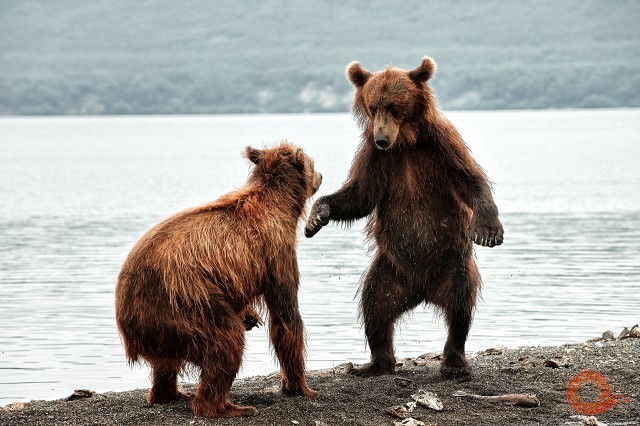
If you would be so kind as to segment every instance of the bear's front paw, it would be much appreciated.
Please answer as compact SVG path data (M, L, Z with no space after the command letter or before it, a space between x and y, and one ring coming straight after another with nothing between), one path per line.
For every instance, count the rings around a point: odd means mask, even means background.
M248 314L244 317L243 322L246 331L250 331L251 330L255 327L259 327L262 323L262 321L259 317Z
M252 306L247 306L241 316L243 319L243 323L245 327L246 331L249 331L255 327L260 327L258 326L263 325L263 321L258 313L254 309Z
M470 239L477 244L486 247L494 247L502 244L504 239L504 232L502 224L497 220L492 223L477 223L471 227L469 235Z
M329 220L330 212L330 208L328 204L319 202L319 199L312 207L311 212L305 228L305 236L309 238L313 237L322 227L328 224Z

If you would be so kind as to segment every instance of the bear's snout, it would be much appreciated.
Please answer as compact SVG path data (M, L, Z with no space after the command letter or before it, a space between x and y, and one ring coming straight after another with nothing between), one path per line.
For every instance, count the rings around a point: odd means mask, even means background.
M373 139L375 147L380 150L385 150L390 149L393 144L395 143L398 136L400 124L390 113L377 111L373 121Z
M316 171L314 171L314 173L310 186L311 193L310 196L314 195L318 190L321 185L322 181L322 174Z
M390 142L388 137L384 136L376 136L374 142L376 148L381 150L385 150L389 148L390 146Z

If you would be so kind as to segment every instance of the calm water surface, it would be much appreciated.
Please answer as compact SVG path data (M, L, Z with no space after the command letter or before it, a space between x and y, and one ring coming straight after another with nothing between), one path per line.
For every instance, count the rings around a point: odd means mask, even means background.
M16 400L61 398L79 387L102 391L148 387L147 367L128 368L114 321L113 292L118 271L128 251L147 228L176 211L209 201L243 184L250 166L239 154L245 145L261 146L285 138L304 147L325 177L318 196L336 190L344 179L358 141L358 130L348 114L328 115L212 116L188 117L0 118L0 406ZM607 329L617 331L640 321L640 166L640 110L600 111L468 112L448 113L494 182L495 195L506 231L505 245L494 249L475 247L484 282L483 299L479 304L467 348L470 352L496 345L541 345L584 341ZM299 255L302 285L300 303L308 334L308 367L313 369L369 359L363 332L357 320L356 288L369 260L362 233L362 222L348 229L330 225L309 241L300 234ZM396 355L407 356L443 349L445 326L429 307L420 307L397 327ZM267 373L277 368L268 345L265 329L251 330L241 376Z

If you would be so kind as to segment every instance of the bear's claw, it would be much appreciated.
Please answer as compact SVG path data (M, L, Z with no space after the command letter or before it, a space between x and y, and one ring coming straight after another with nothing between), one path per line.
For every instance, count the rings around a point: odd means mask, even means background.
M441 376L444 378L458 378L468 376L471 374L472 370L471 366L464 355L453 355L449 356L445 356L441 364L440 369Z
M329 205L325 203L321 203L317 200L312 207L310 215L305 228L305 236L309 238L313 237L323 226L327 225L329 221L330 211Z
M469 376L471 373L471 369L469 366L457 367L451 367L448 366L441 368L440 373L443 378L456 378Z
M243 322L246 331L249 331L255 327L258 327L263 324L263 323L262 319L258 316L258 314L253 311L245 313L243 320Z
M384 375L389 374L394 374L394 368L386 368L386 369L379 365L374 363L368 363L358 367L353 367L348 370L347 374L359 377L371 377Z
M486 225L481 224L473 226L470 230L469 235L470 239L477 244L486 247L494 247L502 244L504 239L504 230L499 220L497 223Z

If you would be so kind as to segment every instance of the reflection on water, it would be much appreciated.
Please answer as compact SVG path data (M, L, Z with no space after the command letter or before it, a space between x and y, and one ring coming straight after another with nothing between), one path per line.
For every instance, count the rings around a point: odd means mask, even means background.
M298 116L0 119L0 308L0 405L17 400L62 398L78 387L104 391L148 387L147 367L128 368L114 322L113 293L117 272L131 246L150 225L177 210L204 202L242 184L249 168L238 152L247 144L258 146L286 136L312 154L325 179L319 195L335 190L344 179L357 141L357 130L347 115ZM496 345L537 345L584 341L609 328L617 331L640 321L637 293L640 275L640 172L634 161L640 156L640 111L575 111L571 112L492 112L451 114L479 160L493 179L506 233L505 245L495 249L476 248L484 284L483 299L479 304L467 349L473 351ZM349 229L329 225L310 241L300 237L299 256L302 286L300 304L308 335L308 368L318 368L369 358L362 330L357 320L357 285L369 259L362 235L362 222ZM445 336L444 325L429 307L420 307L397 326L396 350L401 357L442 349ZM249 331L242 377L277 369L268 345L265 329Z

